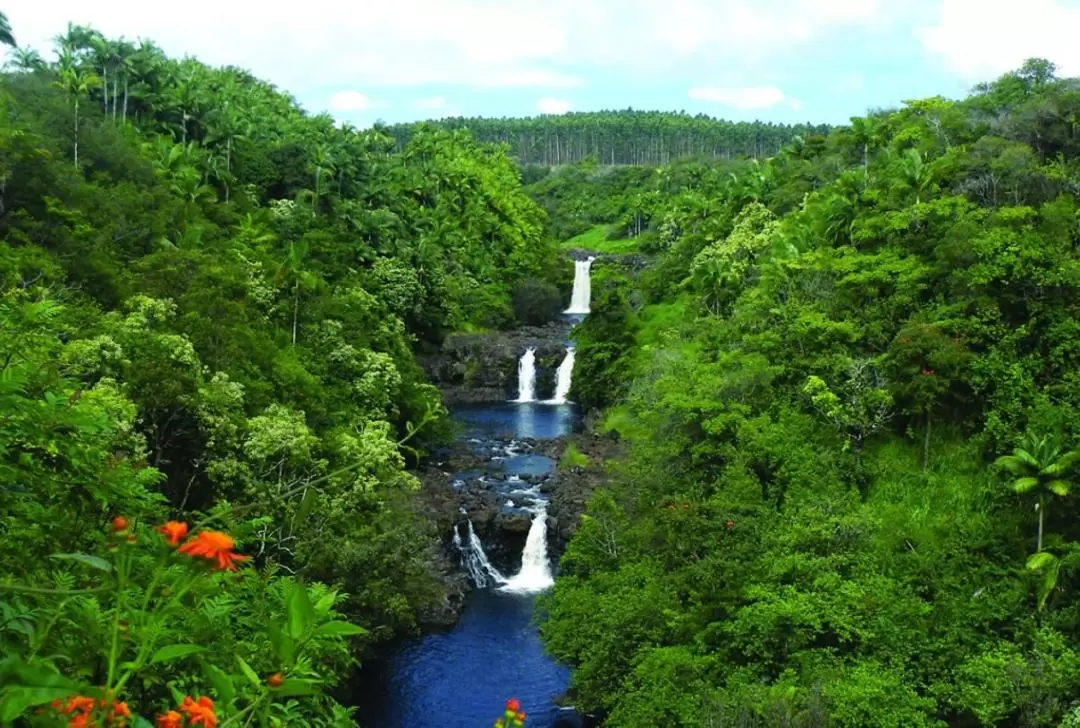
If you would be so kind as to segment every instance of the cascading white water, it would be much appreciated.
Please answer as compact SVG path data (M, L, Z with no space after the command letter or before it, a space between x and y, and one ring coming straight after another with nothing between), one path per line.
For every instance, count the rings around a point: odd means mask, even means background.
M518 369L518 384L519 394L516 402L535 402L535 381L536 377L535 356L535 348L529 347L519 360Z
M549 404L565 404L572 384L572 375L575 357L575 351L574 347L568 347L564 358L557 371L555 392L553 398L545 402Z
M590 257L585 260L575 262L575 274L570 305L565 314L588 314L590 310L591 290L591 265L595 258Z
M522 555L522 563L520 571L508 580L500 587L500 591L519 593L532 593L542 591L552 586L554 582L551 572L548 558L546 534L547 528L546 506L540 505L535 509L533 518Z
M471 520L468 520L468 544L463 543L456 525L453 530L453 545L462 554L466 568L473 582L477 588L483 588L490 582L497 584L504 584L508 581L489 561L483 548L482 543L474 530Z

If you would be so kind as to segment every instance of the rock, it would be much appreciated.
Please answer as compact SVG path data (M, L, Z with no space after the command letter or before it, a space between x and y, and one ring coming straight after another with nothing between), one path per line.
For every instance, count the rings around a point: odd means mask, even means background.
M500 513L494 520L494 526L495 528L508 533L527 533L531 526L532 518L527 515L516 513Z
M527 327L506 332L490 332L471 334L454 334L446 338L439 352L418 357L420 362L435 385L439 387L447 404L461 403L505 401L517 395L517 370L519 358L530 347L536 348L537 394L541 399L553 395L555 374L565 355L567 343L565 324L556 322L544 327Z

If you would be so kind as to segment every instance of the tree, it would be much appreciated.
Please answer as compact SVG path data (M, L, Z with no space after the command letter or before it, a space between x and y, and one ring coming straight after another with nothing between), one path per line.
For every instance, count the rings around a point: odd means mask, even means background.
M0 11L0 44L5 44L12 47L16 47L16 43L7 15Z
M1057 439L1050 436L1038 436L1032 432L1027 432L1021 445L1013 450L1013 454L999 457L995 464L1018 477L1010 484L1015 493L1024 494L1034 492L1037 496L1038 531L1036 552L1042 552L1045 510L1048 496L1067 497L1071 488L1067 475L1072 466L1080 457L1080 451L1064 451Z
M16 47L12 53L12 59L10 63L13 67L22 72L33 73L47 69L47 64L36 50L28 47Z
M289 243L286 257L279 267L277 274L278 280L285 280L292 290L293 297L292 334L291 340L294 347L297 343L298 327L299 300L301 289L313 285L317 279L315 275L304 269L305 261L308 251L308 244L303 241Z
M79 136L79 105L81 97L100 84L100 80L93 72L78 65L73 53L70 48L64 47L61 51L57 70L60 79L53 84L68 93L73 103L74 117L74 147L73 158L75 167L78 168Z

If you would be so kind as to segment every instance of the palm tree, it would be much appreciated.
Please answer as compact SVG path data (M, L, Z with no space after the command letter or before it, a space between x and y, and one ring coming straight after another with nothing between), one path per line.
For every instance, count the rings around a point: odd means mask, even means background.
M302 287L308 287L314 284L316 280L315 275L303 269L305 259L308 250L306 242L290 242L286 258L281 264L275 276L279 279L290 278L294 301L292 328L292 346L297 343L299 301L299 295Z
M2 12L0 12L0 44L5 44L12 47L16 47L16 42L9 22L6 15Z
M1080 457L1080 451L1065 451L1057 441L1047 436L1039 437L1030 432L1025 435L1021 446L1014 449L1013 454L998 458L995 464L1018 477L1010 484L1014 491L1021 494L1036 491L1038 498L1036 509L1038 514L1037 552L1042 552L1046 500L1048 495L1067 496L1070 491L1070 483L1065 478L1067 472Z
M61 48L57 71L60 79L54 82L54 85L68 92L72 98L74 107L74 165L78 168L79 130L79 100L81 95L87 94L100 83L100 79L92 72L83 68L78 65L70 48Z
M21 72L32 73L46 69L46 64L44 60L36 50L28 47L16 47L12 53L11 65Z

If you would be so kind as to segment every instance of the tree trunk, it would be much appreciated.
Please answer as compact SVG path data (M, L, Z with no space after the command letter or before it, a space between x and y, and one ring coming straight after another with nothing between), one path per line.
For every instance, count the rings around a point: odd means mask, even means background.
M1044 515L1044 496L1040 493L1038 504L1038 523L1037 546L1037 552L1041 552L1042 550Z
M113 100L112 107L112 116L114 123L117 115L117 107L116 100L118 96L118 74L114 72L113 83L113 91L112 96Z
M297 281L294 285L294 310L292 330L292 345L295 346L297 339L298 313L299 297L299 282Z
M122 113L122 121L126 124L126 118L128 105L129 93L129 82L127 77L125 74L124 93Z
M109 102L109 94L108 81L107 66L103 64L103 106L105 115L108 116Z
M79 110L79 103L77 95L74 100L74 166L78 169L78 151L79 141L78 137L79 133L79 118L78 114Z
M922 468L925 472L928 468L930 440L931 436L931 413L929 409L926 413L926 421L924 437L922 461Z

